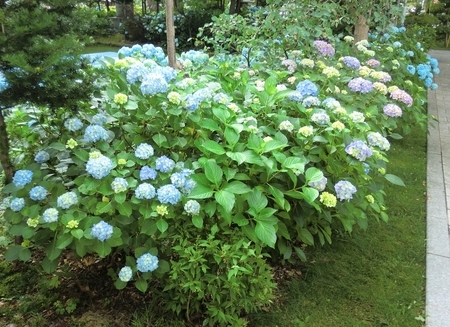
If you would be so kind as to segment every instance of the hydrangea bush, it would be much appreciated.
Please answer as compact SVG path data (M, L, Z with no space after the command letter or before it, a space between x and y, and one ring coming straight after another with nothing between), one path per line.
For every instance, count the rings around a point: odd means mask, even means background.
M401 179L386 172L390 137L399 137L404 125L427 120L423 107L427 90L416 80L405 81L410 63L407 59L392 63L381 42L360 42L355 53L348 37L337 45L316 39L308 53L296 50L286 53L288 58L268 58L249 67L241 64L239 57L212 57L196 51L180 54L179 60L184 69L178 71L166 66L167 60L160 49L150 44L119 50L119 59L105 61L97 97L75 115L60 111L50 124L37 129L42 141L26 156L31 160L17 171L11 184L5 187L9 205L5 215L12 235L22 235L24 244L9 247L5 255L8 260L28 260L33 249L43 249L46 255L41 265L48 274L56 269L63 251L71 251L80 257L93 253L103 258L115 253L124 259L116 262L115 285L120 289L132 283L142 292L150 291L161 298L167 309L187 317L202 313L205 325L245 325L240 315L267 305L273 297L273 283L267 257L280 261L292 260L296 256L305 259L304 246L331 242L334 230L352 231L355 225L366 229L371 220L387 220L383 186L387 181L403 186Z

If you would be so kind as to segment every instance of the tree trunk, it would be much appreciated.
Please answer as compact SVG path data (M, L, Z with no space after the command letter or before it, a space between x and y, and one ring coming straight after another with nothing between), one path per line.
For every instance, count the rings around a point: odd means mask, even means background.
M149 13L156 12L158 12L158 2L153 0L146 0L146 2L147 6L146 6Z
M166 6L166 18L167 40L167 50L168 56L169 66L175 69L176 68L175 45L175 39L174 16L174 5L173 0L165 0Z
M362 40L368 40L368 35L369 27L367 24L367 20L365 16L359 15L354 29L354 43L356 43Z
M0 162L2 166L5 173L5 184L12 182L13 172L13 167L9 155L9 140L2 110L0 110Z

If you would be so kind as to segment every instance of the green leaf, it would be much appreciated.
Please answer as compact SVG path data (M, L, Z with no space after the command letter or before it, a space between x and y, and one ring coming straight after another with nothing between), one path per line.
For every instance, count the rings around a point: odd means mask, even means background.
M304 167L306 163L306 160L302 158L296 157L289 157L285 159L283 163L282 162L283 167L290 169L294 169L300 171L300 173L303 173L304 171Z
M55 271L58 266L58 260L51 261L46 257L42 260L41 265L44 271L48 274L49 274Z
M284 194L290 197L297 199L302 199L303 201L304 197L304 193L303 193L299 191L293 190L288 190L290 191L286 191Z
M22 249L22 246L20 245L13 245L8 248L4 255L4 258L8 261L13 261L19 259L19 254Z
M244 182L237 181L233 181L224 187L223 190L230 192L234 194L245 194L251 191L250 187L243 183Z
M205 171L205 175L209 181L213 183L217 186L219 186L222 180L223 172L221 168L216 164L215 160L209 159L205 164L205 168L204 166Z
M392 184L400 186L405 186L405 185L401 178L395 175L391 174L387 174L383 176L385 177L385 179L392 183Z
M317 182L321 180L324 176L322 171L314 167L311 167L307 169L305 173L306 183L315 182Z
M274 150L281 149L287 146L288 145L275 139L268 142L264 145L263 152L264 153L270 152Z
M215 193L215 198L218 203L224 208L226 212L230 212L233 210L235 202L235 195L232 193L224 190L220 190Z
M205 118L207 119L202 119L199 123L199 124L202 128L207 129L213 131L219 131L220 129L219 125L213 120L209 118Z
M168 146L167 140L166 136L165 136L161 134L155 134L152 139L153 139L154 142L160 147L164 146Z
M125 202L126 198L126 193L124 192L120 192L122 193L118 193L114 195L114 200L118 203L120 204Z
M218 155L221 155L225 153L226 152L222 146L216 142L211 140L208 140L202 143L201 147L208 151Z
M96 213L100 214L102 213L106 213L112 210L113 209L113 205L112 207L111 202L98 202L96 205Z
M304 196L304 200L305 200L309 203L311 203L315 201L315 200L319 195L319 191L316 189L309 187L302 187L302 192Z
M267 205L268 201L265 195L260 191L256 189L254 189L251 193L249 197L247 199L248 205L249 203L250 208L252 208L258 213L262 211Z
M62 250L57 248L56 246L56 242L54 241L47 247L46 252L46 254L48 258L50 261L54 261L56 259L61 255L62 251Z
M272 224L262 221L257 221L255 228L255 232L259 240L260 240L265 244L274 249L276 241L277 238L275 228Z
M22 249L19 253L19 258L20 260L26 262L24 261L28 261L31 257L31 253L29 249L27 248L22 248Z
M134 110L138 108L138 104L136 102L129 100L124 106L125 109L130 110Z
M237 162L239 165L245 162L246 161L246 157L245 153L239 152L226 152L226 155L231 159Z
M310 245L314 245L314 240L313 236L308 229L304 228L303 227L300 231L300 239L306 244Z
M277 91L277 80L274 76L270 76L270 77L266 79L264 85L264 89L267 94L272 95L276 93Z
M125 203L121 203L117 204L117 208L120 214L126 216L130 216L132 212L132 204L129 202L123 202Z
M127 285L127 283L122 281L123 280L118 279L114 282L114 286L119 290L124 289Z
M62 151L66 150L66 149L65 145L59 142L54 142L49 145L48 144L48 148L54 149L57 150Z
M305 254L303 250L298 247L294 247L294 249L297 255L302 261L306 261L307 259Z
M230 146L233 147L239 140L240 136L234 129L227 126L224 133L225 139Z
M94 247L94 249L101 258L104 258L111 253L111 247L105 242L103 242L99 241Z
M284 208L285 202L284 196L283 192L279 190L279 189L269 184L269 189L272 196L273 196L276 203L278 205L282 208Z
M141 276L136 280L135 284L136 288L140 291L144 293L145 293L148 287L148 285L147 280L146 280Z
M210 188L203 185L197 184L194 189L190 192L188 197L192 199L203 199L212 197L214 193Z
M168 229L168 224L165 220L161 218L162 219L159 219L156 223L156 225L160 232L163 233Z
M67 233L68 234L63 234L58 236L56 242L56 247L59 249L63 249L67 247L73 241L73 237L72 235Z
M227 109L218 106L214 106L212 109L213 115L217 118L223 123L226 124L227 122L227 120L230 116L230 114Z
M194 226L200 229L203 227L203 218L200 216L193 216L192 218L192 222Z
M75 230L71 230L71 232L72 236L74 236L77 240L78 238L78 240L82 238L84 234L83 230L79 229L73 229Z

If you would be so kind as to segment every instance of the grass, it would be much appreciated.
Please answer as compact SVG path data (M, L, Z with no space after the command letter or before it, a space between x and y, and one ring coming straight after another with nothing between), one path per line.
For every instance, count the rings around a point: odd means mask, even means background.
M336 235L333 244L321 247L307 249L309 261L296 267L289 267L290 272L279 288L280 298L268 312L261 312L248 316L249 327L383 327L423 327L425 302L424 294L425 272L425 215L426 133L417 129L401 140L392 141L387 172L400 176L406 184L407 188L391 185L386 186L388 212L391 220L387 223L373 221L367 231L355 230L352 236ZM35 286L30 289L25 287L33 277L33 268L13 269L11 264L0 261L0 324L14 323L38 327L51 325L40 313L54 310L55 290L49 289L49 285L33 282ZM122 313L128 315L123 326L139 327L178 327L187 326L182 321L163 316L155 308L159 305L148 303L134 312ZM90 326L83 321L99 321L88 317L106 316L100 307L97 314L89 303L90 311L82 315L78 311L66 316L63 326ZM119 322L110 321L100 326L122 326ZM53 294L50 299L45 296L46 292ZM23 276L27 276L25 284Z

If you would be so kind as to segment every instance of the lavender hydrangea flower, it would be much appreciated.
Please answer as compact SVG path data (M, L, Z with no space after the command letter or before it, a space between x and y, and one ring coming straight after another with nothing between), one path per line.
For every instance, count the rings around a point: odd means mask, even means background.
M377 60L372 58L373 59L370 59L366 61L366 65L372 68L374 68L380 66L381 63Z
M388 104L384 106L383 109L384 114L385 114L390 117L401 117L402 115L402 109L398 106L394 104Z
M83 124L80 119L79 119L75 117L74 118L70 118L65 121L64 124L64 125L69 131L74 132L79 130L83 128Z
M145 253L138 258L136 262L136 266L138 271L145 273L146 272L151 272L157 269L158 267L158 263L159 261L157 257L149 253Z
M142 183L137 187L135 191L135 195L137 199L151 199L155 197L156 193L155 189L151 184L147 183Z
M118 276L121 281L126 282L130 281L132 277L132 271L131 267L127 266L123 266L119 272Z
M108 133L102 126L96 125L91 125L86 128L84 135L84 141L87 142L91 142L93 143L101 140L106 141L107 141L109 137Z
M77 204L78 202L78 198L76 194L77 193L70 191L72 192L67 192L61 195L57 198L57 207L59 207L63 209L67 209L73 205Z
M337 198L341 201L347 200L348 201L352 199L353 198L353 194L356 193L357 189L354 185L347 181L338 181L340 182L336 183L334 187L336 192Z
M15 198L11 200L9 206L13 211L18 212L23 209L24 205L25 207L25 202L24 198Z
M43 163L49 160L50 158L50 156L48 152L43 150L39 150L35 156L34 160L38 163Z
M344 56L343 59L344 64L348 67L354 69L359 69L361 66L360 62L357 58L350 56Z
M373 87L372 82L361 77L360 77L352 79L348 84L348 88L349 87L351 91L363 93L363 94L368 93L372 90Z
M154 169L147 166L143 166L140 171L140 178L142 181L149 180L147 179L155 180L157 175L157 173Z
M99 155L90 156L90 157L86 165L86 170L93 178L97 179L101 179L109 175L113 167L113 162L107 157L99 153L97 154Z
M118 193L125 192L126 191L128 187L128 183L126 179L120 177L116 177L112 183L111 182L111 187L114 192L114 193Z
M317 41L314 41L314 45L317 50L321 55L326 56L332 57L335 53L335 51L334 47L330 44L324 41L319 40L315 40Z
M93 225L91 230L90 235L95 238L102 242L112 237L113 231L113 226L109 224L104 221L100 221L99 223Z
M152 146L146 143L142 143L136 148L135 152L135 156L140 159L145 160L150 158L154 154L154 150Z
M347 145L345 149L345 152L352 156L360 161L365 161L368 156L369 158L372 154L372 151L363 140L356 140Z
M32 181L33 176L33 172L29 170L18 170L14 175L12 180L14 185L17 187L22 187L28 184Z
M320 192L323 192L321 191L325 190L327 183L327 179L326 177L322 177L319 181L313 182L309 182L308 185L309 186L313 188L314 188Z
M169 203L174 205L178 203L180 201L181 195L180 191L173 185L172 184L168 184L161 187L157 190L157 197L159 201L163 204L165 204Z
M388 140L378 132L372 132L368 134L367 138L369 145L378 147L382 150L387 151L390 149L390 144Z
M162 156L156 159L155 168L157 170L164 173L170 172L175 166L175 162L171 159L166 156Z
M49 208L45 210L42 216L44 222L49 223L56 222L58 219L59 213L57 209L53 208Z
M198 215L200 211L200 204L195 200L188 200L184 206L184 210L190 215Z
M44 200L47 196L48 192L44 187L40 186L36 186L32 188L29 193L30 198L35 201L40 201Z

